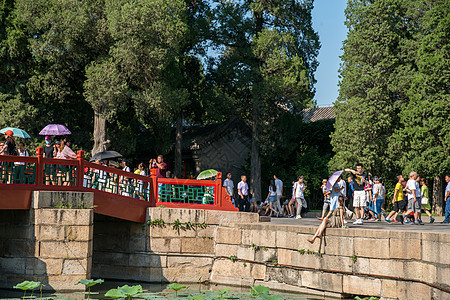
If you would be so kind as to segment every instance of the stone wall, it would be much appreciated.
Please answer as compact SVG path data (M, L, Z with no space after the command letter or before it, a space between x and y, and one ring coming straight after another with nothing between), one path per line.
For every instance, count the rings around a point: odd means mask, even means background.
M450 242L450 234L403 231L387 231L360 229L327 229L326 245L318 240L313 246L305 240L312 235L316 228L308 227L275 225L268 223L259 223L256 214L244 213L161 208L148 208L148 220L164 220L165 224L177 221L209 224L205 229L175 231L172 224L164 227L143 225L96 215L94 230L94 245L93 278L131 280L150 282L176 282L194 283L200 281L209 281L213 283L242 286L261 284L280 290L321 295L327 297L339 297L347 295L364 295L398 299L414 298L425 299L442 299L450 296L444 290L448 290L450 285L450 255L446 249Z
M93 194L89 193L45 192L34 192L32 199L32 208L28 210L6 210L0 211L0 274L0 288L11 288L16 284L26 280L40 281L45 284L44 290L85 290L83 285L73 285L81 279L90 277L92 257L93 219ZM73 207L54 209L55 205L62 207ZM77 209L81 206L90 208Z

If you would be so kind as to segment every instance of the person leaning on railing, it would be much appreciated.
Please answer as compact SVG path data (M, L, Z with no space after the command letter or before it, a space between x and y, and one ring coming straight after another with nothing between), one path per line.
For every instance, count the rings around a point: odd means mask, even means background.
M67 138L63 138L59 143L59 147L58 152L56 156L56 158L63 159L75 159L78 157L70 147L71 141ZM74 169L67 165L59 165L60 172L59 177L60 175L59 181L64 180L63 185L65 186L70 185L71 179L74 178L75 174L73 174Z
M5 131L5 141L3 146L0 151L6 155L17 155L16 145L15 141L13 137L14 133L10 130ZM2 162L2 179L7 179L7 183L11 183L11 179L10 177L12 173L14 167L14 163L12 162Z

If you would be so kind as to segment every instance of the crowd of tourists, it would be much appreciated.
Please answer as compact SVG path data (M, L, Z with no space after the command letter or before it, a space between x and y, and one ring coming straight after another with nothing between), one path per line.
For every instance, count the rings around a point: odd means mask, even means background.
M435 219L432 215L427 180L415 172L410 172L408 181L401 175L397 176L397 181L392 199L387 199L385 186L381 177L374 176L364 171L362 164L356 164L356 170L345 169L350 175L344 180L340 175L330 188L327 188L327 178L322 181L323 205L322 214L318 219L324 221L319 228L322 232L326 226L347 228L347 221L355 218L354 225L363 225L365 221L369 221L394 223L423 225L422 216L422 210L429 216L429 222L433 223ZM296 181L292 182L292 193L282 201L283 189L283 183L276 174L271 178L267 191L267 196L261 201L256 201L250 192L245 175L241 176L241 180L237 185L237 196L234 192L234 183L229 172L223 184L234 205L241 211L252 212L272 217L302 218L302 212L308 205L304 195L306 187L303 176L299 176ZM450 213L450 175L445 176L447 184L445 192L445 218L443 223L449 223ZM385 210L390 201L393 207L388 215Z

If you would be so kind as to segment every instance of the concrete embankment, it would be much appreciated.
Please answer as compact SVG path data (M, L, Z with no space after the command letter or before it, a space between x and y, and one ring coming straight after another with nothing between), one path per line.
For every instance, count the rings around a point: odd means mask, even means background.
M309 226L291 226L260 223L256 214L197 210L160 208L149 208L146 215L151 225L145 225L94 214L88 209L78 210L42 208L35 208L28 220L15 211L15 226L5 226L9 215L2 211L1 246L9 252L2 251L0 259L2 274L6 274L0 281L2 287L10 287L18 282L35 278L48 283L49 287L59 290L74 289L73 283L84 277L151 282L191 282L208 281L212 283L246 286L260 284L279 290L322 295L326 297L344 297L348 295L366 295L397 299L445 299L450 297L448 292L450 284L450 254L447 249L450 243L450 233L393 230L327 229L325 240L312 245L305 240L311 236L316 228ZM33 249L23 256L19 235L34 241L29 246ZM27 223L29 230L17 235L10 232L16 227L27 227L22 223ZM15 240L15 247L4 247L11 240ZM88 214L88 217L76 218L73 214ZM30 267L29 262L41 267ZM14 269L14 264L22 267ZM40 209L47 211L36 213Z

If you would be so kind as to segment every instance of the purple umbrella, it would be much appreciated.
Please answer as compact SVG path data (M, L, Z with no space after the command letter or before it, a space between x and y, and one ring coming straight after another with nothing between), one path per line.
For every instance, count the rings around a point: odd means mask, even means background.
M326 190L330 191L331 190L333 186L336 182L340 175L342 174L343 170L341 170L332 174L330 178L328 180L326 184Z
M70 130L66 127L64 125L58 124L49 124L43 128L40 132L39 135L66 135L71 134Z

